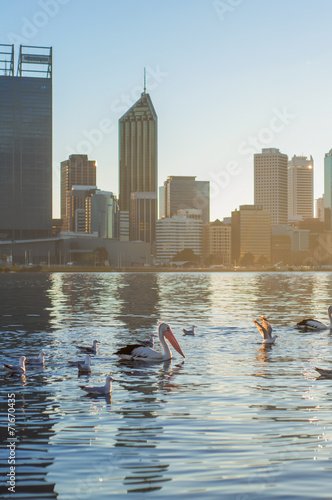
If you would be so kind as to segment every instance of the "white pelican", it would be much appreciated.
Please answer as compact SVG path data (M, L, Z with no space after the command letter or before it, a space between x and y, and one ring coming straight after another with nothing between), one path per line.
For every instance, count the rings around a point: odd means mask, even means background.
M44 365L44 357L45 355L43 351L41 351L38 357L32 357L26 358L26 364L43 365Z
M196 325L192 325L191 329L182 329L182 330L185 336L186 335L195 335L195 331Z
M278 336L279 335L276 335L272 336L272 328L270 324L266 319L264 316L261 316L262 325L258 323L258 322L254 320L254 323L263 337L263 344L273 344Z
M112 381L116 381L110 376L106 376L106 381L104 386L96 386L92 387L88 386L80 386L80 388L89 394L96 395L96 396L101 395L108 395L111 393L112 387Z
M90 373L91 371L91 355L89 354L87 354L83 363L79 363L77 364L78 368L78 373L81 374L86 373Z
M151 334L150 339L148 340L138 340L139 343L143 346L150 347L154 347L154 340L155 334Z
M92 347L80 346L76 346L81 352L91 354L97 354L97 343L99 343L99 341L94 339Z
M331 378L332 378L332 370L324 369L319 368L315 367L315 370L319 372L319 373L322 377Z
M25 374L25 364L26 358L25 356L21 356L19 360L19 364L15 365L11 365L5 364L3 366L5 369L11 373Z
M297 323L296 327L314 331L317 330L317 331L321 330L332 329L332 308L331 304L328 308L328 315L330 323L330 324L327 325L314 319L310 318Z
M172 354L168 344L165 339L167 339L178 353L185 357L169 325L165 323L160 323L158 330L158 336L163 348L163 354L149 347L143 346L140 344L132 344L119 349L116 353L122 360L138 360L145 361L160 362L172 359Z

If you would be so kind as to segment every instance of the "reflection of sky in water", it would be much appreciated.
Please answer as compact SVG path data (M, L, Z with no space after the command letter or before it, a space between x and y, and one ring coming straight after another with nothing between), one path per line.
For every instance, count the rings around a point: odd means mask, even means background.
M327 322L327 307L332 301L332 276L328 273L184 273L146 273L19 275L0 275L0 309L3 361L14 362L21 355L37 355L41 347L46 353L45 368L29 367L24 377L0 376L2 399L9 392L15 392L17 403L17 459L22 481L17 491L25 498L94 499L117 498L131 492L131 498L266 498L273 495L277 498L299 498L330 498L331 422L331 380L317 380L313 366L331 367L331 335L327 332L303 333L292 328L296 322L310 315ZM147 338L155 331L160 320L169 322L186 356L185 361L175 353L172 362L153 366L120 362L113 354L117 348L138 338ZM74 345L91 344L94 339L100 340L98 355L92 359L92 375L78 377L76 367L67 367L67 360L80 358ZM262 314L266 315L279 337L275 346L262 347L260 335L252 322ZM85 396L78 386L103 384L108 373L115 377L112 397L97 399ZM182 329L197 324L196 337L182 335ZM4 460L1 472L8 472Z

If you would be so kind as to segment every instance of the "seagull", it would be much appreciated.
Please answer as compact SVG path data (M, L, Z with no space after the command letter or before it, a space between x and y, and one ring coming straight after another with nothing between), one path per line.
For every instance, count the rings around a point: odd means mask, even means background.
M97 354L97 343L99 343L99 341L95 340L94 339L92 347L80 346L76 346L81 352L91 354Z
M89 394L92 394L97 396L100 395L108 395L111 393L112 387L112 381L116 381L111 376L107 376L106 378L106 382L104 386L97 386L93 387L87 386L80 386L80 388Z
M254 320L254 323L262 335L263 339L263 344L273 344L278 336L279 335L274 335L272 338L272 328L270 324L263 315L261 318L262 325L258 323L258 322Z
M44 359L45 353L42 351L41 351L38 357L36 357L26 358L26 364L43 365L44 365Z
M331 304L328 308L328 315L330 323L330 324L327 325L321 322L311 318L300 321L302 322L297 323L296 327L314 331L317 330L317 331L329 329L331 330L332 328L332 307Z
M315 369L320 375L321 376L327 378L332 378L332 370L317 368L316 366Z
M19 364L15 365L11 365L5 364L3 366L8 372L13 373L24 374L25 372L25 364L26 358L25 356L21 356L19 360Z
M83 363L78 363L77 365L79 374L88 373L92 372L91 371L91 355L89 354L87 354Z
M172 359L172 354L168 344L165 339L169 341L176 351L185 358L181 348L178 343L169 325L165 323L160 323L158 330L158 336L163 348L163 354L149 347L143 346L140 344L132 344L122 348L115 352L122 360L136 360L158 362L166 361Z
M195 335L195 331L196 325L192 325L191 329L182 329L182 330L185 336L186 335Z
M150 347L154 347L154 340L155 334L151 334L150 339L148 340L138 340L139 343L143 346Z

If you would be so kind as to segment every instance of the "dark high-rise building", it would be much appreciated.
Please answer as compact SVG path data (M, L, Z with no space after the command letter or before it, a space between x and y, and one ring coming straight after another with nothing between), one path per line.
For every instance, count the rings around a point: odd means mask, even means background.
M67 208L67 196L71 191L73 186L96 186L96 161L92 160L88 160L88 156L84 154L74 154L69 156L69 159L61 162L61 217L63 221L62 231L69 231Z
M150 97L144 90L140 98L119 120L119 196L120 218L120 234L121 239L131 239L131 235L144 234L144 241L148 242L152 242L155 231L155 222L157 218L157 204L153 202L153 212L147 211L148 222L140 220L145 228L150 227L149 231L141 231L137 228L131 226L137 222L137 217L130 217L131 197L131 193L146 193L151 199L151 193L155 193L157 198L157 116ZM121 225L121 220L129 220L129 227L126 235ZM152 227L150 225L150 220L154 221Z
M196 176L169 176L167 180L164 183L164 211L165 217L171 217L177 214L178 210L189 209L202 209L202 219L204 224L209 223L210 197L210 186L209 181L196 181Z
M17 76L14 76L14 45L0 45L0 237L4 239L32 239L46 237L52 235L52 48L20 46Z

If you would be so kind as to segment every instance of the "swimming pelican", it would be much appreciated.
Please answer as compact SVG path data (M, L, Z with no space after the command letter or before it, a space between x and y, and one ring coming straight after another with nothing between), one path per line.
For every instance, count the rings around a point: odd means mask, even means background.
M104 386L91 386L93 387L87 386L80 386L80 388L89 394L91 394L96 396L103 395L108 395L111 393L112 387L112 381L116 381L110 376L106 376L106 381Z
M266 319L264 316L261 316L262 325L258 323L258 322L254 320L254 323L263 337L263 344L273 344L278 336L279 335L276 335L272 336L272 328L270 324Z
M332 370L327 369L323 369L315 367L315 370L318 371L321 376L327 378L332 378Z
M79 363L77 364L78 368L78 373L81 374L86 373L90 373L91 371L91 355L89 354L87 354L83 363Z
M44 365L44 357L45 355L43 351L41 351L38 357L36 357L26 358L26 364L43 365Z
M99 343L99 341L95 340L94 339L92 347L80 346L76 346L81 352L91 354L97 354L97 343Z
M196 325L192 325L191 329L182 329L182 330L185 336L186 335L195 335L195 331Z
M19 360L19 364L15 365L11 365L5 364L3 366L8 372L13 373L24 374L25 372L25 364L26 358L25 356L21 356Z
M121 359L128 360L138 360L145 361L160 362L172 359L172 354L168 344L165 339L167 339L178 353L185 357L169 325L165 323L160 323L158 330L158 336L163 348L163 354L149 347L143 346L139 344L132 344L122 348L115 352Z
M332 308L331 304L328 308L328 315L330 323L330 324L327 325L321 322L311 318L304 320L300 321L302 322L297 323L296 327L314 331L317 330L317 331L329 329L331 330L332 328Z
M155 334L151 334L150 339L148 340L136 340L143 346L150 347L154 347L154 340Z

